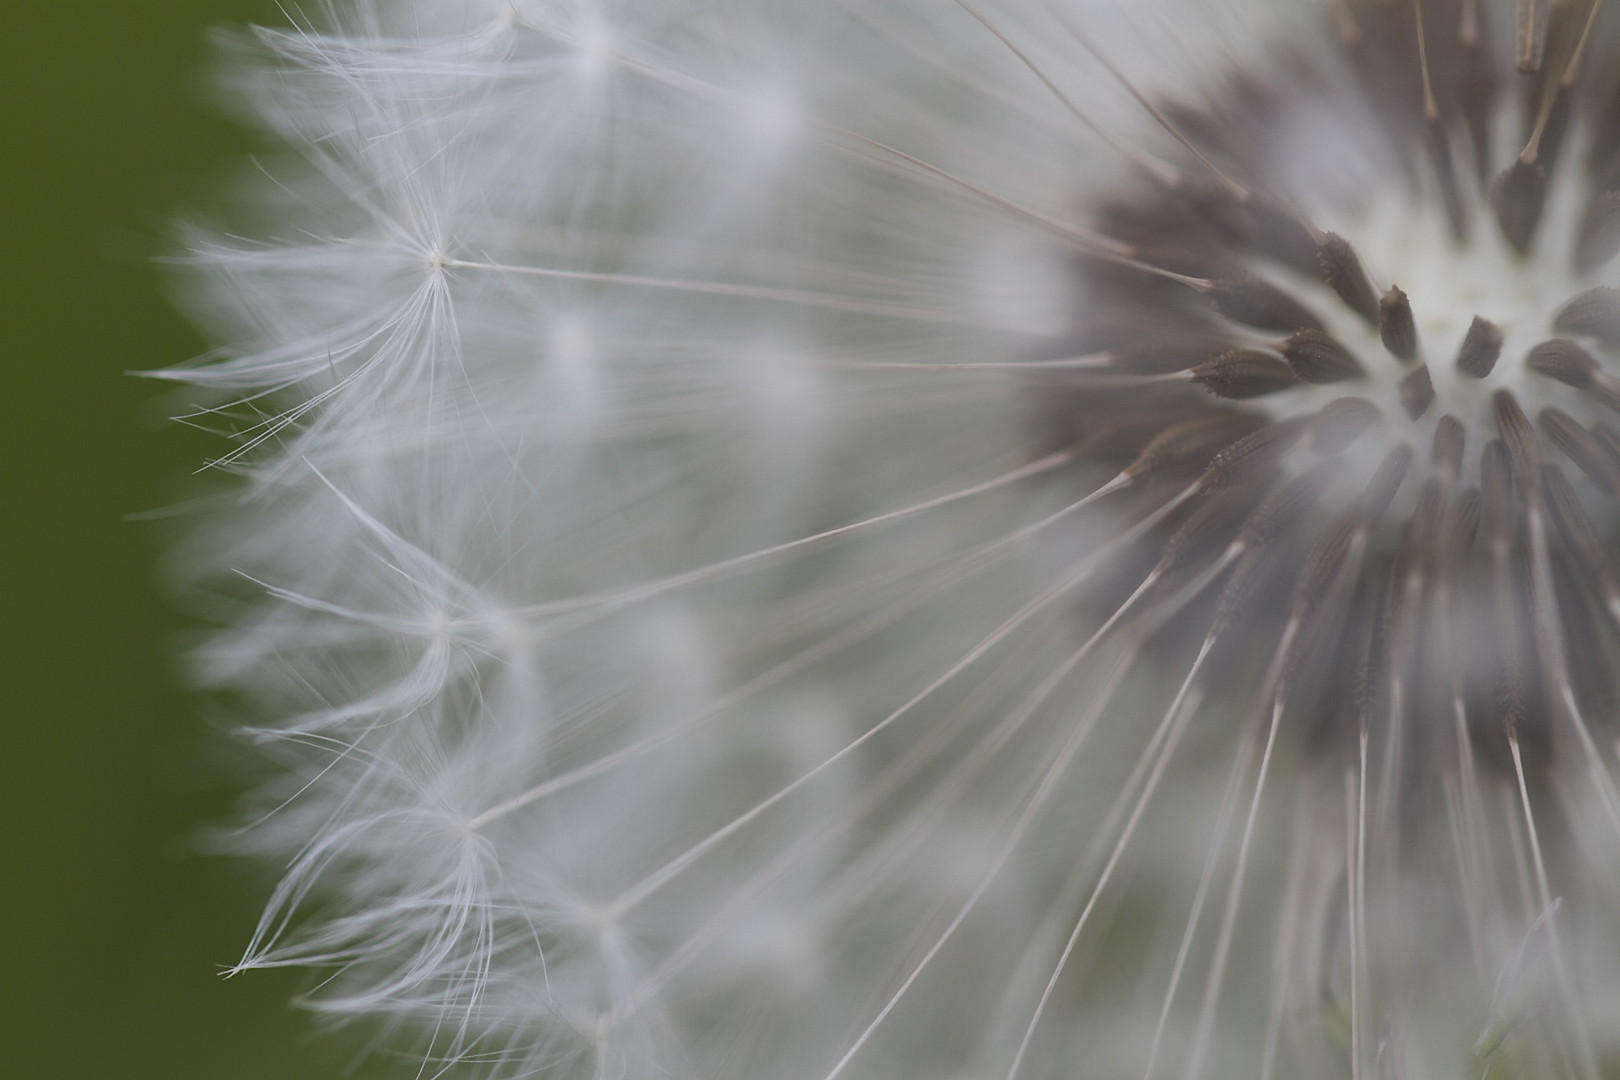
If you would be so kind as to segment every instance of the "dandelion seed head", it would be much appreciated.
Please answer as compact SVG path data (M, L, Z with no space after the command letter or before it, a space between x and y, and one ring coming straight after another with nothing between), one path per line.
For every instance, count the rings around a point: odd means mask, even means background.
M258 225L194 240L195 305L220 350L167 373L197 398L190 418L235 440L220 462L245 480L180 560L223 627L198 654L199 678L244 712L270 772L235 847L285 868L241 965L315 968L310 1005L448 1071L487 1076L858 1077L1601 1077L1614 1068L1619 824L1611 666L1620 626L1618 383L1616 10L1591 0L1236 3L356 0L309 24L231 46L238 94L291 153L250 196Z

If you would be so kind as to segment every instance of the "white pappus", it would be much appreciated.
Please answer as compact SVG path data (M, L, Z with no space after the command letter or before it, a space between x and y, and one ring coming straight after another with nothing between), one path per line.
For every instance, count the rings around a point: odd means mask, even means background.
M1232 0L337 0L317 18L228 43L231 91L290 150L243 189L241 225L190 234L185 299L219 349L166 372L231 440L216 465L238 477L175 560L218 622L196 665L272 763L234 847L285 868L239 969L294 965L318 972L306 1003L425 1063L423 1075L732 1078L1582 1078L1620 1071L1620 726L1611 671L1620 639L1620 278L1620 12L1598 0Z

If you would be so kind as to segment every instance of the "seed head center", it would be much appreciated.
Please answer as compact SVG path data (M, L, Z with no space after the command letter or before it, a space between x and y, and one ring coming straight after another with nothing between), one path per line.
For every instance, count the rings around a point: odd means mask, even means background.
M1361 262L1370 287L1381 300L1397 289L1410 309L1412 339L1409 357L1388 343L1388 311L1375 323L1343 301L1322 278L1291 269L1257 268L1319 313L1328 336L1342 345L1358 363L1359 373L1343 380L1305 381L1253 400L1273 421L1304 417L1351 393L1377 407L1384 438L1345 451L1347 470L1365 479L1391 440L1407 441L1416 452L1426 450L1442 415L1459 420L1471 445L1482 446L1498 436L1492 398L1499 391L1508 390L1532 419L1551 408L1589 425L1605 422L1605 409L1582 390L1532 365L1536 349L1574 329L1565 313L1576 298L1605 296L1597 272L1583 272L1571 263L1569 239L1581 228L1584 185L1566 182L1550 184L1542 222L1529 251L1521 254L1493 223L1487 193L1480 191L1469 210L1473 227L1461 238L1453 232L1438 194L1395 182L1374 190L1367 202L1335 223L1334 235L1344 237ZM1478 484L1478 470L1465 464L1463 481Z

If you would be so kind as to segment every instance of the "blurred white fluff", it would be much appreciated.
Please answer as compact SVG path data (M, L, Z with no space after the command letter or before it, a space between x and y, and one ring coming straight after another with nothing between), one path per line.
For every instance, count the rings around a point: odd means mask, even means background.
M1065 220L1117 161L1009 49L960 6L917 0L355 0L304 26L234 43L229 67L245 104L297 152L252 189L256 241L223 232L195 237L193 308L222 351L168 374L190 383L236 438L224 462L246 475L241 496L185 549L186 571L215 591L225 626L201 654L204 677L243 701L279 771L239 844L287 867L241 967L305 965L324 973L308 1003L380 1027L391 1046L493 1076L849 1077L1139 1076L1228 764L1184 768L1149 809L1129 887L1106 891L1050 1002L1045 985L1122 825L1117 805L1153 725L1106 722L1153 673L1123 669L1128 640L1072 676L1063 668L1083 630L1060 584L1109 534L1096 516L1021 535L1074 498L1075 478L1031 466L1034 442L1014 378L931 378L900 366L1005 360L1064 331L1064 252L1045 229L968 189ZM1189 85L1260 43L1246 25L1262 7L1002 0L982 11L1099 122L1136 139L1142 122L1051 8L1064 6L1145 89ZM1208 1075L1253 1066L1264 1019L1276 902L1244 905ZM1169 1020L1171 1044L1196 1043L1202 968ZM1219 749L1233 726L1209 708L1191 742ZM811 543L793 541L956 494L963 496Z

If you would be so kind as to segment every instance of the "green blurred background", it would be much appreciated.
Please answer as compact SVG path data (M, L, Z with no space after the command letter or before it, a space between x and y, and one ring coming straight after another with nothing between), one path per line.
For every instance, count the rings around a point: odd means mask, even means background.
M168 527L126 519L184 494L188 475L217 445L163 418L160 387L122 374L187 359L203 345L165 303L163 278L151 257L165 250L165 224L239 167L253 142L209 104L210 26L287 21L273 0L12 0L0 19L0 264L4 378L0 404L0 613L0 715L3 719L0 836L0 1073L17 1078L322 1079L342 1075L344 1063L288 1004L299 977L263 972L226 982L217 972L241 953L266 885L244 866L195 854L195 830L226 815L233 797L223 747L181 689L173 654L183 622L167 608L154 569Z

